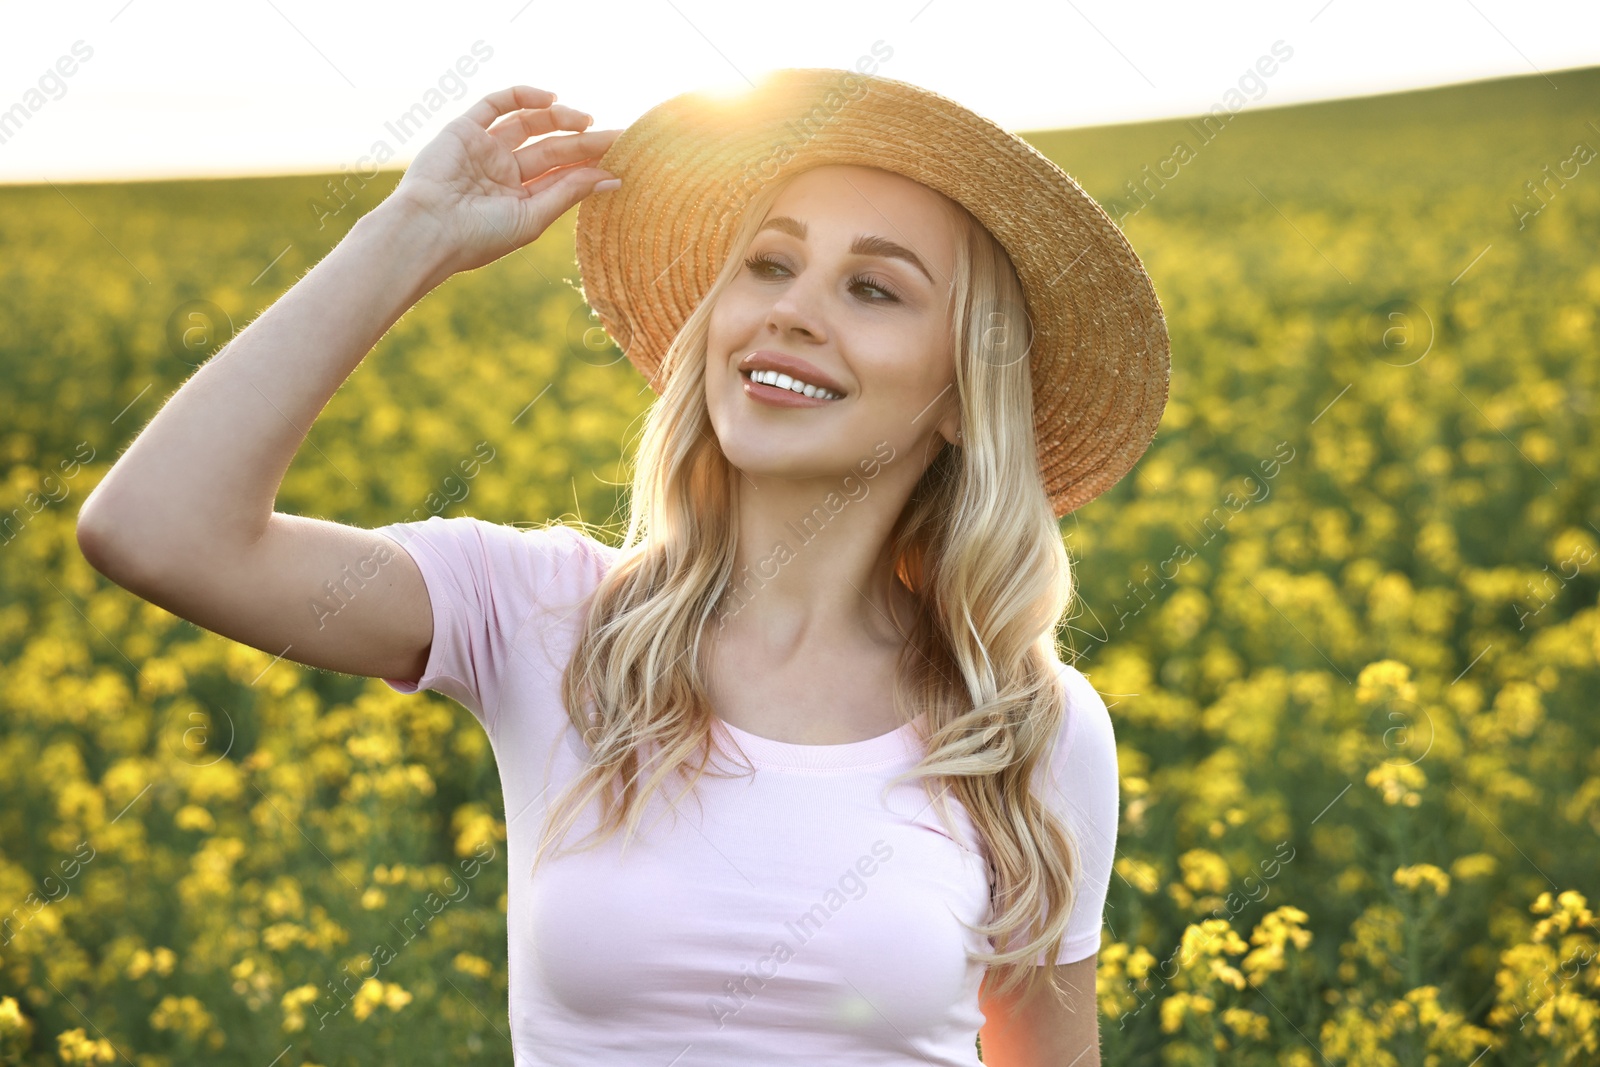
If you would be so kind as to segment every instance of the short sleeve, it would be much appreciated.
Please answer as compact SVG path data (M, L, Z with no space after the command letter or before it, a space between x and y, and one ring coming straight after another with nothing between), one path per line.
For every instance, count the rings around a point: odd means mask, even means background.
M1120 809L1119 781L1115 738L1110 714L1102 697L1084 675L1074 667L1061 664L1061 674L1067 690L1068 704L1065 744L1053 752L1050 763L1052 781L1047 802L1069 823L1079 850L1075 900L1056 963L1073 963L1093 955L1100 949L1103 916L1115 852ZM1046 962L1042 953L1037 962Z
M418 565L430 600L433 624L432 644L423 674L417 679L383 679L394 691L410 694L428 689L460 702L492 731L509 662L517 653L514 642L523 625L562 571L571 567L585 537L569 527L521 528L465 516L449 518L434 515L425 520L384 525L375 530L399 544Z

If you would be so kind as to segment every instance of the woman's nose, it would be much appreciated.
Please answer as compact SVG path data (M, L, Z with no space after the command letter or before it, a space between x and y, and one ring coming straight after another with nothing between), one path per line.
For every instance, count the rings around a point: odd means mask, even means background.
M812 276L802 275L792 280L774 300L769 310L768 323L781 331L801 331L818 340L825 337L826 331L823 321L826 296L813 271Z

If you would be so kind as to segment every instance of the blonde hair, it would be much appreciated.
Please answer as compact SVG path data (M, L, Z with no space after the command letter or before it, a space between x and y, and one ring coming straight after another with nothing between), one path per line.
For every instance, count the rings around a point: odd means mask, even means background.
M1055 636L1074 594L1069 561L1038 470L1027 353L1031 342L1023 294L1010 259L992 235L960 205L941 196L959 234L952 290L952 343L964 448L946 444L930 461L889 535L895 575L914 594L916 618L894 622L907 639L897 665L896 711L908 722L907 706L928 711L925 760L889 783L922 780L948 824L945 793L955 795L988 848L994 922L970 928L992 939L997 952L972 955L992 967L993 988L1001 995L1047 983L1061 993L1055 962L1075 897L1077 840L1029 785L1064 722L1066 693L1058 672ZM688 318L662 360L665 389L646 415L631 483L627 527L619 555L596 589L562 682L562 702L589 751L586 768L552 804L533 870L597 795L606 794L590 848L625 828L624 851L656 790L696 760L686 793L707 769L713 745L702 639L733 579L736 496L741 480L716 441L704 400L708 324L713 304L739 271L760 223L785 182L765 184L745 210L726 261L706 296ZM1036 937L1023 933L1042 920Z

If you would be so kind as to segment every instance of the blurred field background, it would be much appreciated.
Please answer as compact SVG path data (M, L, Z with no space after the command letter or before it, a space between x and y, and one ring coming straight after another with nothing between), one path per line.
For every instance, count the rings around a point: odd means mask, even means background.
M1590 907L1600 892L1600 450L1596 443L1600 273L1600 68L1379 97L1238 113L1205 142L1183 121L1028 135L1116 215L1153 275L1173 333L1172 399L1154 445L1128 479L1063 523L1084 600L1061 643L1113 706L1122 770L1123 823L1099 966L1106 1064L1554 1065L1600 1062L1600 947ZM326 177L0 188L0 1061L9 1064L459 1064L507 1062L504 816L491 750L479 724L442 696L402 697L375 681L304 669L180 621L99 578L75 547L74 516L95 481L190 371L294 283L399 177L391 171L330 197ZM616 525L625 443L652 394L589 317L576 291L570 214L535 245L434 291L385 338L324 412L286 478L277 508L367 526L436 514ZM1193 155L1131 195L1183 139Z

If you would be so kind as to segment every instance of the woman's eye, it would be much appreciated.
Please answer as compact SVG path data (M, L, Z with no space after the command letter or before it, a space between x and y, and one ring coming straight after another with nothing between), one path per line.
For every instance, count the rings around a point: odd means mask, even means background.
M772 276L764 273L762 268L770 266L783 269L781 265L774 260L762 255L754 255L745 260L746 267L758 276L767 277Z
M876 302L896 302L898 298L893 291L875 281L870 276L858 276L851 279L851 287L860 286L872 289L884 294L885 299L873 301Z
M887 286L866 275L856 275L850 279L849 288L854 289L863 287L879 292L883 296L876 298L870 298L867 302L879 302L883 303L898 302L898 296ZM788 270L781 263L764 255L752 255L744 261L746 266L756 277L770 279L775 277L764 269L770 267L784 271Z

